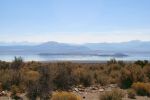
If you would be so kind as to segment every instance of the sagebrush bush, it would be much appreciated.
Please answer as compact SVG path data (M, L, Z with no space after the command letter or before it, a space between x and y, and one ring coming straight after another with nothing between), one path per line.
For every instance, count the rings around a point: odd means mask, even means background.
M125 67L121 70L119 79L118 84L121 88L130 88L131 86L134 82L144 82L146 80L145 75L141 67L136 65L133 65Z
M94 76L94 71L89 70L82 67L83 68L77 67L79 68L74 69L73 74L74 78L76 81L77 85L82 85L86 87L92 85L94 83L95 79L93 76Z
M118 71L113 71L110 73L109 80L110 83L115 84L118 82L118 77L120 74L120 70Z
M83 72L80 77L80 83L84 85L83 86L87 87L92 85L94 80L93 77L92 73Z
M112 70L113 71L120 70L122 67L118 64L112 64L108 66L108 67L111 73Z
M29 100L36 100L38 96L40 99L41 100L49 100L51 98L52 90L53 90L52 81L51 72L50 74L51 70L50 71L49 67L45 66L41 66L39 70L39 72L35 71L32 71L28 72L27 77L28 75L27 79L28 78L26 87L27 89L27 96Z
M43 65L41 62L37 62L33 61L31 62L29 62L25 63L23 67L25 68L23 69L26 69L36 71Z
M73 73L73 69L71 65L69 64L71 63L58 63L56 67L56 73L53 81L55 86L56 86L57 89L66 90L70 89L72 86L76 84L75 81L76 83L75 78L72 73Z
M132 67L131 65L131 69L130 67L131 71L130 69L132 77L134 83L135 82L142 82L146 81L146 78L142 68L139 66L133 65Z
M133 83L132 88L136 91L137 95L144 96L150 96L150 83L146 83L138 82L137 83Z
M31 81L35 81L39 79L40 75L41 74L37 71L35 71L29 70L31 71L27 71L27 72L23 74L25 75L24 78L26 82Z
M55 92L52 96L51 100L82 100L81 97L78 96L72 93L68 92Z
M100 74L95 74L95 76L94 76L96 80L96 84L97 83L103 86L107 85L109 80L108 76L107 76L103 74L102 74L98 73Z
M123 91L118 89L114 89L114 90L103 93L105 94L100 95L100 96L99 100L122 100L122 99L124 96L124 92Z
M8 63L4 61L0 61L0 69L9 69L10 67L10 63Z
M1 75L0 79L1 85L3 90L10 90L11 88L12 82L11 84L12 80L12 75L13 71L9 69L5 69L7 70L0 70L0 77Z
M132 85L133 81L132 78L131 73L127 68L126 70L125 68L121 70L120 75L118 82L118 85L122 88L128 88Z
M115 59L111 59L108 61L107 62L108 65L115 64L117 63L117 60Z
M143 69L143 70L145 74L148 79L149 83L150 81L150 64L148 65L146 65Z
M24 63L22 58L20 57L15 57L14 61L11 63L11 68L14 70L19 70L22 66L23 68L23 65Z
M140 65L143 69L144 66L148 64L148 60L143 60L145 61L137 60L139 61L135 61L135 64Z

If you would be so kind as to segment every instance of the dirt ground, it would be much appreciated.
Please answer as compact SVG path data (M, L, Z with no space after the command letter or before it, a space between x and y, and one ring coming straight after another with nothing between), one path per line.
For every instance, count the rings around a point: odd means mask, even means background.
M72 92L82 97L82 100L101 100L99 98L100 94L104 93L102 92L98 92L94 91L84 92L86 91L82 92ZM146 97L147 96L144 97L140 96L136 96L136 99L131 99L127 98L127 94L125 97L126 98L121 99L124 100L150 100L150 98ZM6 97L2 96L4 97L0 97L0 100L13 100L11 98L4 96ZM28 100L24 94L20 97L23 97L23 100Z
M86 97L84 98L82 99L84 100L99 100L99 96L98 93L84 93L83 92L82 97ZM122 100L150 100L150 98L146 97L143 97L137 96L136 99L123 98ZM13 100L7 97L0 97L0 100ZM22 100L28 100L28 99L24 97L24 99Z

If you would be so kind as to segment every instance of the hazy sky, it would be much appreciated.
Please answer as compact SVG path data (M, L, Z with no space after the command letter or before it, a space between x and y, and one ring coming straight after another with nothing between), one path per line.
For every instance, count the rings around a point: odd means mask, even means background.
M53 41L73 43L98 42L117 42L133 40L143 40L147 41L150 40L150 0L0 0L0 41L23 41L36 42Z

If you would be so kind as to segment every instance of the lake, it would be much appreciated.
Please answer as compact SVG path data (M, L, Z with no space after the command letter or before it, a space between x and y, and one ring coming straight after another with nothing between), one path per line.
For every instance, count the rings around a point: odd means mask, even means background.
M85 55L0 55L0 60L7 61L11 61L13 60L15 56L18 57L22 56L20 57L22 57L24 61L105 61L115 58L117 60L133 61L138 60L150 60L150 54L139 54L137 55L133 54L135 55L131 55L124 57L119 57L103 56Z

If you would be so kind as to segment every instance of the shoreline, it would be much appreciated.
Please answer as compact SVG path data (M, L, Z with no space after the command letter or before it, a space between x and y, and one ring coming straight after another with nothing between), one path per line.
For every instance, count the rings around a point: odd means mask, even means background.
M59 60L45 61L36 61L34 62L48 63L53 63L66 62L77 63L81 64L79 63L83 64L81 63L85 64L83 63L88 64L105 64L109 61L112 59L108 60ZM137 60L118 60L114 59L117 61L123 61L125 63L134 63L135 61L139 61ZM32 62L30 61L24 61L27 62ZM150 62L150 60L146 60L149 62ZM143 60L138 60L141 61L145 61Z
M66 62L77 63L81 64L79 63L83 64L81 63L85 64L83 63L88 64L105 64L110 61L112 60L119 61L123 61L125 63L133 63L137 61L146 61L150 62L150 60L121 60L115 59L111 59L109 60L48 60L42 61L38 60L40 61L36 60L26 60L28 61L24 60L22 60L26 63L30 62L34 62L47 63L57 63ZM13 61L8 61L2 60L0 58L0 61L10 62L10 63L14 61L12 60Z

